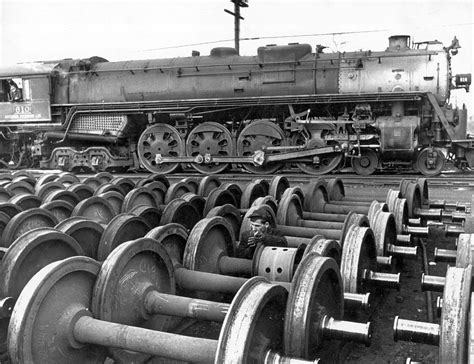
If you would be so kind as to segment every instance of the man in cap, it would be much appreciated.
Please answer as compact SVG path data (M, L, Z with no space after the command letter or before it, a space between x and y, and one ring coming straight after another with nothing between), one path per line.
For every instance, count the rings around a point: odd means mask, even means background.
M242 234L241 240L236 250L236 256L239 258L252 259L257 248L261 245L269 246L286 247L288 246L286 238L280 235L278 232L271 228L269 222L270 218L267 211L264 208L260 207L253 212L249 217L250 219L250 230L246 231Z

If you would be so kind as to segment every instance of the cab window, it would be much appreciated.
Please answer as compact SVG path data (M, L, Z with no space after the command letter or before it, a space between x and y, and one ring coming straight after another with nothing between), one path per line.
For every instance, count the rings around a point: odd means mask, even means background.
M21 78L12 78L6 80L8 93L8 101L15 102L19 102L23 101L23 82Z
M8 102L9 100L9 86L7 80L0 80L0 102Z

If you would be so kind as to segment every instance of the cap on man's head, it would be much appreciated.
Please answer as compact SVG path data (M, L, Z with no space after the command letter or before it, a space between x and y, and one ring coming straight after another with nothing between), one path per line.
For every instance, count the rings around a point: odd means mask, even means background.
M252 220L261 219L265 221L269 221L269 215L267 211L263 208L262 207L255 209L253 212L249 217Z

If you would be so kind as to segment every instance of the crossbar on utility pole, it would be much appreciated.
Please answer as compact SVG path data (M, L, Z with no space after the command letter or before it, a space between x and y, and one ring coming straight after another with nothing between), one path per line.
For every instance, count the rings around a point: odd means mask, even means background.
M240 8L243 7L248 7L248 0L232 0L230 1L234 3L234 12L230 11L231 10L224 9L225 12L230 14L234 16L234 38L235 48L237 52L237 54L240 54L240 47L239 43L240 37L240 20L244 20L244 19L240 14Z

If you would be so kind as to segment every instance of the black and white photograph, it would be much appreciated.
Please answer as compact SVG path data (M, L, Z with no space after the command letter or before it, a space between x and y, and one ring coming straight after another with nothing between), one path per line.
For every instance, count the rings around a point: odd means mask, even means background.
M474 3L470 0L203 0L77 0L0 0L0 364L153 364L208 363L223 364L385 363L389 364L474 363L474 131L472 78L474 59Z

